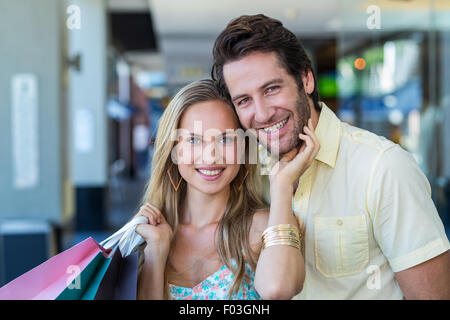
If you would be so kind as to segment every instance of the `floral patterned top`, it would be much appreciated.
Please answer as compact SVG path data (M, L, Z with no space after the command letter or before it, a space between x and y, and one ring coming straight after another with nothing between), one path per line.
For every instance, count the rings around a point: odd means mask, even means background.
M169 284L169 289L172 300L227 300L229 291L233 282L234 276L230 269L225 264L223 267L192 288L181 287ZM238 292L230 297L233 300L261 300L261 298L254 287L254 273L251 269L250 265L246 262L245 267L245 274Z

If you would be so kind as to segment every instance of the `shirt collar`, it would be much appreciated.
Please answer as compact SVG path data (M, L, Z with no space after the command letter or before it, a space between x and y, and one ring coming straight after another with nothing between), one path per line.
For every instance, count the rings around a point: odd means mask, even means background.
M328 165L334 169L339 149L341 137L341 122L333 112L327 107L325 103L319 102L321 110L318 123L315 130L316 135L320 144L320 149L316 157L316 159Z

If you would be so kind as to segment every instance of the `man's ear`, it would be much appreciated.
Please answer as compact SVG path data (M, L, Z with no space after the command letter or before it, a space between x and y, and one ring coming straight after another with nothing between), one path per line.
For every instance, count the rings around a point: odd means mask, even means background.
M309 95L313 92L315 88L314 77L310 68L308 70L302 73L302 78L303 86L305 90L305 92Z

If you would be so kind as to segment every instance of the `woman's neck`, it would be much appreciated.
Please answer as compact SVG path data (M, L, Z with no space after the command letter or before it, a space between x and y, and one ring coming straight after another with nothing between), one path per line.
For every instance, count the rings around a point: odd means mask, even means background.
M226 188L218 193L214 194L206 194L188 185L187 192L181 214L180 221L181 224L188 224L200 228L209 224L218 222L223 215L229 199L230 193L230 187Z

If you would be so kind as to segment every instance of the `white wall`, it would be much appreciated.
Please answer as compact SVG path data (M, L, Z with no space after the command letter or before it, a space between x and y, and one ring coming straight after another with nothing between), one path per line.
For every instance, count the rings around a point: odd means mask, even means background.
M0 219L13 218L37 218L60 222L64 205L63 186L66 177L63 167L65 126L63 118L64 108L62 101L61 71L62 63L61 57L62 28L61 23L62 9L60 0L41 0L37 1L17 0L0 0ZM13 146L13 140L11 80L14 75L24 73L36 76L38 86L37 95L37 117L36 143L32 141L24 142L19 146ZM38 157L34 160L23 156L20 160L26 165L35 165L37 176L35 182L24 188L17 188L14 183L15 179L14 167L17 162L13 156L13 150L18 147L22 149L23 154L27 154L26 149L36 147ZM24 112L23 121L31 115Z
M106 97L107 56L106 49L107 34L106 27L106 4L104 0L79 0L75 1L68 1L67 5L76 4L80 9L81 24L80 29L68 30L69 48L69 54L70 58L80 53L81 59L81 70L77 71L72 68L70 72L69 84L71 164L73 183L77 186L104 186L107 182L107 130Z

